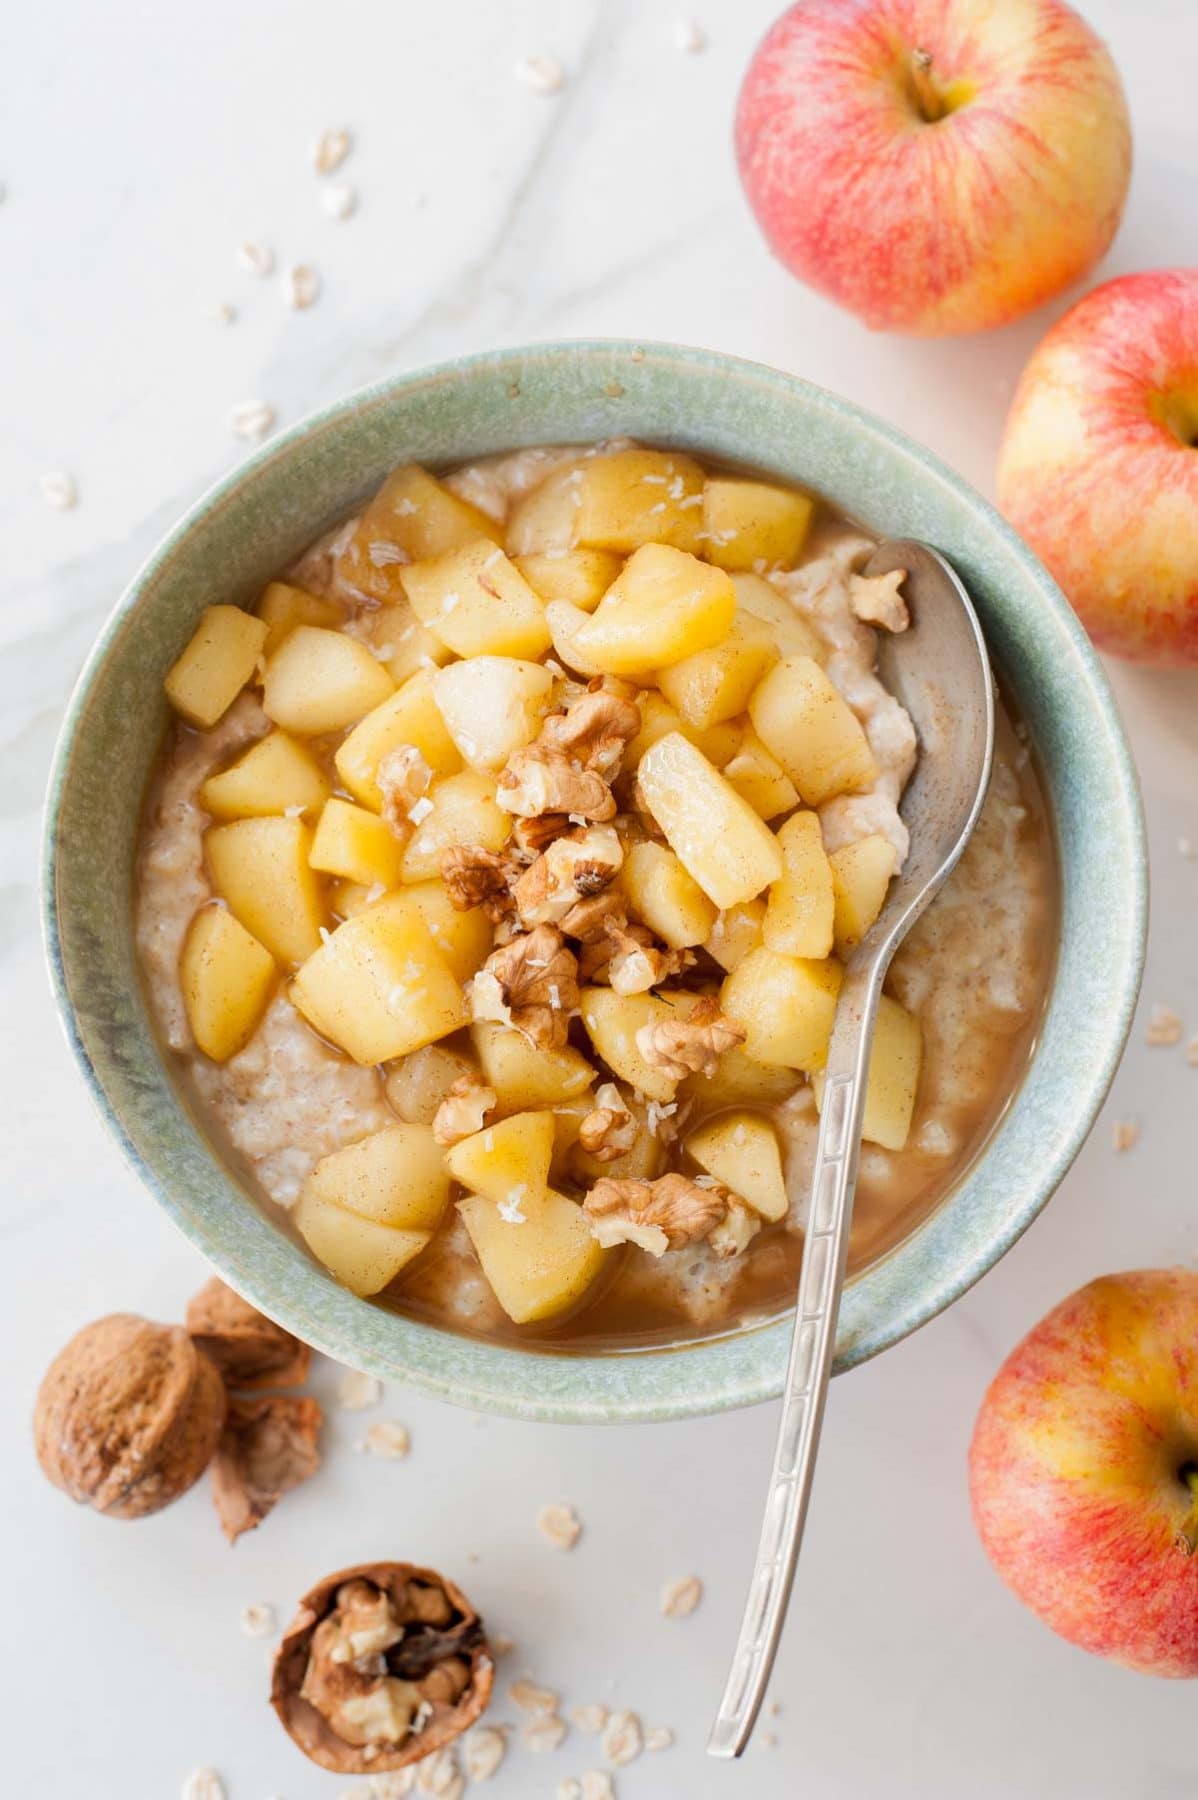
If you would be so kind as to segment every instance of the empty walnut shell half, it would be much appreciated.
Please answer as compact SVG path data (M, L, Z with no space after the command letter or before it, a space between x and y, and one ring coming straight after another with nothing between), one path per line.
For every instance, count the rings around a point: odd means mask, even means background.
M188 1303L185 1326L202 1351L215 1363L228 1387L234 1391L298 1385L306 1379L312 1354L308 1346L249 1304L215 1276Z
M318 1765L341 1774L384 1773L419 1761L452 1742L481 1716L491 1697L494 1670L481 1619L455 1584L433 1571L405 1563L379 1562L343 1569L323 1579L304 1598L275 1655L271 1703L292 1740Z
M134 1519L158 1511L182 1495L198 1480L213 1455L225 1419L226 1399L220 1373L181 1327L160 1325L131 1314L115 1314L91 1323L70 1340L51 1365L39 1389L34 1416L35 1449L47 1479L74 1499L111 1518Z

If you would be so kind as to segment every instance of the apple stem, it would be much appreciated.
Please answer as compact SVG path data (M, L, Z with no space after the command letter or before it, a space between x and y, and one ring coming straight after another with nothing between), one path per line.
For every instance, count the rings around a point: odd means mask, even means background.
M910 78L917 107L927 123L937 123L946 116L948 109L932 73L933 59L930 52L918 48L912 52L910 64Z
M1192 1556L1198 1549L1198 1467L1188 1465L1182 1472L1182 1478L1190 1493L1192 1501L1191 1511L1187 1523L1179 1529L1175 1540L1177 1548L1185 1555Z

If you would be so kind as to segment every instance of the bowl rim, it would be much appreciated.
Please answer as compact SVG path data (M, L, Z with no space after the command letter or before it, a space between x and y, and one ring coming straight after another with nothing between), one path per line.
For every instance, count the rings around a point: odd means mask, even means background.
M772 1334L779 1354L758 1356L752 1369L736 1366L715 1394L696 1383L613 1393L580 1381L569 1394L515 1376L546 1365L609 1370L645 1357L635 1348L612 1355L516 1348L468 1338L426 1322L386 1316L411 1334L473 1346L473 1375L443 1374L435 1358L415 1363L357 1346L350 1319L333 1324L324 1313L302 1315L248 1264L218 1258L201 1223L180 1210L168 1182L139 1147L120 1115L85 1038L68 986L58 892L58 822L86 701L127 616L182 542L229 499L242 494L267 470L321 433L424 387L503 374L554 357L596 361L603 368L619 357L643 366L680 364L711 376L746 379L850 428L970 510L1018 565L1063 634L1118 781L1107 800L1121 811L1124 835L1135 851L1121 870L1124 956L1109 994L1105 1046L1086 1064L1086 1080L1073 1092L1071 1121L1061 1127L1025 1201L994 1229L973 1259L928 1278L887 1316L837 1348L837 1374L874 1357L938 1315L1001 1259L1046 1205L1088 1136L1120 1063L1138 997L1147 944L1148 872L1145 826L1136 767L1109 682L1080 622L1047 571L996 508L936 455L871 412L801 377L721 351L649 339L583 338L549 340L464 355L382 378L308 414L261 446L204 491L143 561L99 631L66 703L51 762L41 842L42 935L56 1006L68 1044L99 1113L137 1175L188 1238L246 1298L334 1359L456 1404L531 1420L562 1422L649 1422L697 1416L776 1399L782 1390L790 1316L649 1353L655 1362L678 1359L697 1372L707 1353ZM928 1229L942 1207L846 1289L846 1297ZM1002 1138L1004 1114L981 1149L983 1158Z

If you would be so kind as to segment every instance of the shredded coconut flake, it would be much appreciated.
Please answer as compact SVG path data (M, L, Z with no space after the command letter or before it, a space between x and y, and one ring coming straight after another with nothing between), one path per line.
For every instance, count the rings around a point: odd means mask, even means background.
M582 1525L572 1505L561 1503L551 1503L542 1508L536 1519L537 1528L550 1544L561 1550L571 1550L577 1543L582 1533Z
M77 486L73 478L66 471L49 471L40 477L38 485L41 496L46 505L57 511L71 510L77 503L78 497Z

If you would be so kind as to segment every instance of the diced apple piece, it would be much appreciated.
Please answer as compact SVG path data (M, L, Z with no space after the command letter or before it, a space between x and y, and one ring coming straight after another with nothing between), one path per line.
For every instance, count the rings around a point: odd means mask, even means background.
M492 1201L522 1208L524 1199L538 1200L547 1192L555 1138L554 1115L548 1110L521 1112L493 1124L452 1146L443 1156L449 1174L468 1189Z
M448 1203L450 1182L443 1152L428 1124L405 1123L386 1127L321 1159L310 1177L306 1188L320 1199L392 1228L429 1233L436 1229Z
M905 1148L910 1129L921 1069L923 1045L920 1023L890 996L881 996L868 1074L862 1133L864 1139L894 1152ZM818 1074L811 1078L817 1106L822 1106L824 1079Z
M439 875L444 851L453 846L472 845L495 851L502 849L510 834L513 819L496 804L496 778L482 771L466 770L433 783L426 797L431 809L416 827L404 853L403 880L407 883L423 882Z
M334 760L337 772L348 791L360 802L376 812L382 811L383 797L376 778L379 765L390 751L407 745L418 749L434 775L451 775L461 769L461 759L435 701L430 671L421 670L380 706L367 715L339 747Z
M374 888L350 881L336 880L327 885L326 898L329 909L340 920L351 918L375 903L378 898Z
M536 736L552 699L553 674L540 663L499 655L477 655L442 668L433 677L433 693L448 730L463 758L474 768L499 770L515 750L529 744Z
M784 875L770 889L763 929L764 942L769 949L794 957L824 959L833 948L833 875L824 848L818 815L809 811L799 811L786 820L776 833L784 864Z
M656 689L644 689L637 696L642 716L641 729L628 745L622 764L623 771L635 771L646 752L663 737L677 731L699 749L716 768L722 769L739 748L743 737L743 726L738 722L728 722L700 730L690 725Z
M704 943L716 922L717 910L670 849L647 840L632 846L626 854L619 881L637 915L668 947L681 948Z
M594 613L579 623L572 637L578 654L599 672L625 676L644 676L718 644L731 629L737 605L730 577L686 552L661 543L649 543L634 552ZM549 611L556 638L556 622L564 615L565 603L555 602Z
M407 1055L388 1076L386 1086L387 1098L403 1121L431 1126L441 1105L455 1082L472 1072L472 1065L466 1057L438 1043L433 1043Z
M263 682L263 709L276 724L300 735L317 736L353 725L394 694L394 685L385 668L364 645L344 633L306 625L295 626L267 662Z
M453 906L446 888L439 878L404 886L399 892L377 901L378 906L390 909L406 907L414 909L423 920L440 952L459 981L464 982L475 973L491 952L493 945L491 925L479 909L460 911Z
M872 834L830 853L829 859L834 900L834 933L837 953L843 955L856 946L880 915L890 883L896 871L896 855L890 840L881 834Z
M689 656L660 672L659 683L662 692L692 726L700 729L727 721L744 711L752 693L767 670L779 660L779 653L767 625L748 614L736 618L726 636L715 646Z
M687 1076L678 1089L679 1099L694 1099L701 1110L709 1113L714 1107L756 1105L762 1107L780 1105L790 1098L800 1083L794 1070L776 1065L769 1066L751 1059L738 1044L722 1054L712 1077L706 1077L698 1073Z
M239 820L209 829L204 835L204 849L214 886L239 921L284 966L295 966L310 956L320 945L320 930L325 914L323 888L309 861L313 832L298 819L266 817Z
M591 1086L595 1073L588 1060L572 1047L539 1049L519 1031L487 1020L474 1023L471 1034L485 1082L495 1090L501 1109L504 1113L568 1103Z
M587 459L580 465L580 477L574 485L579 496L574 540L578 545L629 553L644 545L669 546L696 553L701 545L704 473L698 464L686 456L639 447Z
M309 752L284 732L276 729L250 747L228 768L208 778L199 789L199 805L215 817L223 819L279 815L299 810L313 817L319 813L329 795L330 785L319 764Z
M306 1188L290 1216L314 1255L345 1287L361 1298L380 1292L431 1241L429 1232L396 1229L366 1218L323 1199Z
M267 634L267 625L236 606L218 605L206 608L187 647L165 677L164 686L168 700L184 719L203 730L217 723L254 674Z
M747 954L762 942L766 903L758 898L737 905L719 913L704 946L708 952L725 970L730 971L737 967Z
M794 567L803 546L814 510L814 501L801 492L755 481L720 477L707 480L704 490L704 528L707 534L706 552L710 560L727 570L750 571L759 563L786 568Z
M417 465L407 465L394 471L365 508L350 539L336 561L337 579L377 601L394 602L403 598L402 575L406 564L440 556L480 537L502 542L502 529L480 509L463 500Z
M517 567L527 582L543 601L565 601L588 613L593 612L622 569L623 559L614 553L593 549L577 549L555 554L536 553L514 558Z
M608 987L595 986L582 990L581 1005L583 1024L598 1055L618 1077L651 1100L666 1103L673 1099L677 1082L661 1068L646 1061L635 1043L638 1031L646 1026L673 1021L698 1001L698 995L660 995L647 992L621 996Z
M659 740L640 761L637 777L642 799L686 869L721 911L754 897L782 875L782 858L775 837L748 803L728 783L702 754L680 734L671 734Z
M778 1139L772 1125L759 1114L743 1110L725 1114L703 1125L685 1139L685 1151L706 1171L752 1207L763 1218L774 1223L787 1215L789 1204Z
M751 952L725 980L720 994L723 1013L746 1031L744 1051L754 1061L810 1072L824 1068L842 975L841 965L834 960L814 961L782 955L763 946Z
M389 1061L444 1036L466 1023L467 1011L461 987L415 909L374 907L339 926L301 968L291 986L290 998L316 1030L364 1066Z
M598 663L580 643L580 633L588 623L591 615L566 601L550 601L546 607L546 619L550 629L555 656L568 669L589 679L605 673Z
M224 907L206 906L195 915L184 941L179 964L179 979L191 1032L200 1050L215 1062L224 1063L246 1045L258 1025L279 974L273 957Z
M878 770L862 726L846 702L816 662L806 656L788 657L765 676L749 702L749 712L757 733L794 782L805 804L815 808L839 794L867 789L877 778Z
M334 797L327 802L317 824L309 859L314 869L371 887L375 885L391 888L399 884L403 860L403 846L390 827L376 814L360 806Z
M420 670L432 670L449 662L455 653L421 623L405 597L397 602L360 614L354 623L354 633L386 668L396 686L401 686Z
M556 555L568 551L574 546L578 512L577 489L581 474L581 461L560 465L515 502L507 522L505 543L511 557Z
M782 656L805 655L822 664L829 653L826 645L812 625L782 593L765 577L749 573L733 573L732 578L737 597L738 615L750 614L767 624Z
M724 777L761 818L768 821L796 807L800 801L797 790L780 765L751 728L746 729L735 754L721 767Z
M488 655L537 658L550 648L551 636L544 604L513 564L489 539L479 539L443 556L411 565L403 571L404 591L421 622L461 657Z
M259 602L257 610L259 618L267 625L267 633L263 647L264 654L269 657L297 625L304 624L332 629L343 623L346 616L344 610L334 602L284 582L275 581L268 584Z
M556 1316L579 1303L599 1273L607 1253L594 1241L582 1206L552 1189L539 1200L530 1200L521 1207L523 1222L504 1220L495 1201L471 1194L457 1206L487 1279L505 1312L517 1324L526 1324Z

